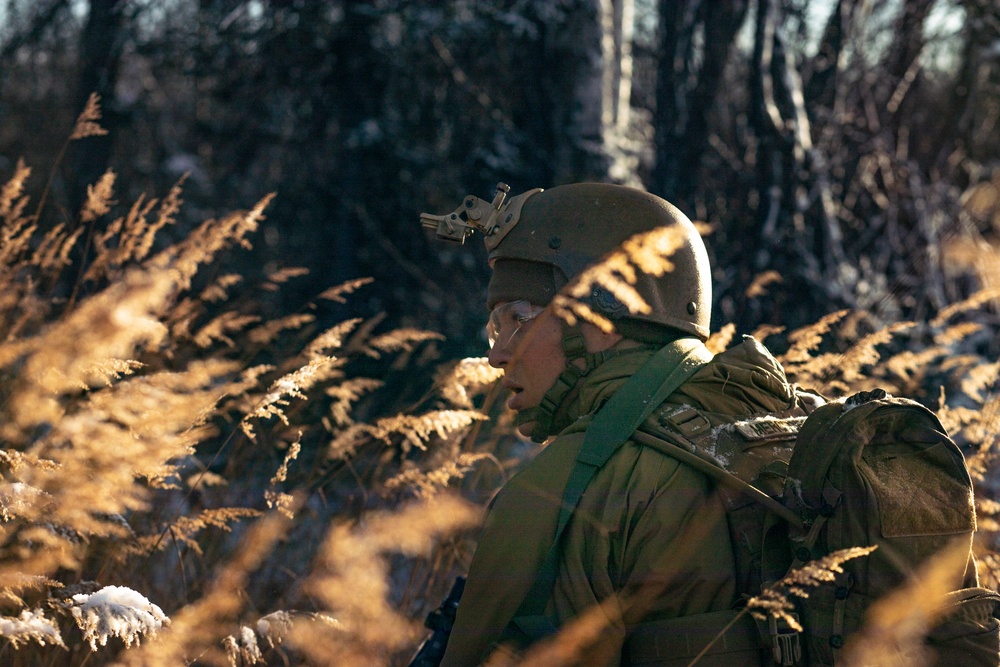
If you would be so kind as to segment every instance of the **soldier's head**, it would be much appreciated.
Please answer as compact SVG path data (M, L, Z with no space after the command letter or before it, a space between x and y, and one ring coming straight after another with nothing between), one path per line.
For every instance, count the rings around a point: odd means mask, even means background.
M440 237L444 225L462 218L484 233L492 274L487 293L491 364L505 370L504 385L515 392L508 405L519 412L519 429L537 440L551 434L552 414L539 416L536 410L553 413L568 390L567 365L576 365L577 369L568 375L578 377L594 366L593 355L621 344L640 343L659 347L682 336L708 338L711 300L710 272L706 250L694 226L684 214L661 198L636 189L609 184L583 183L527 192L508 199L499 191L492 204L469 196L451 216L425 216L424 225L437 224ZM632 236L664 227L675 229L682 243L669 258L675 269L663 275L638 274L635 289L650 308L648 313L632 312L608 290L598 286L582 301L615 324L613 333L605 333L587 322L570 327L546 308L561 289Z
M700 236L688 218L667 201L643 191L623 186L598 183L583 183L560 186L547 190L533 190L513 198L497 217L496 228L486 239L489 263L493 271L487 294L487 307L492 310L497 304L522 299L539 306L547 306L561 288L633 236L665 227L679 230L684 242L670 257L675 270L660 276L639 274L635 288L652 310L647 314L632 313L608 291L597 288L586 301L588 305L612 320L618 331L627 337L654 338L678 331L706 340L709 334L711 286L708 258Z

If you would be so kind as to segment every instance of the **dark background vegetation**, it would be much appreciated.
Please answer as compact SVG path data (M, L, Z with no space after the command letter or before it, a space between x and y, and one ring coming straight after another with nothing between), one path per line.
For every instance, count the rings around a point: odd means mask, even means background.
M278 193L254 253L236 258L235 273L292 265L310 268L276 299L257 293L267 314L294 311L324 288L349 278L372 276L377 282L327 318L387 312L388 323L417 325L445 333L448 355L482 354L482 296L488 275L478 241L461 248L442 247L417 226L419 211L450 212L467 192L490 198L497 181L510 183L514 192L586 179L639 184L714 227L708 240L716 265L716 326L732 321L744 333L765 322L796 327L840 307L865 308L878 319L925 318L978 285L972 271L945 261L946 242L957 235L992 240L994 212L963 208L962 194L1000 169L1000 12L992 0L534 0L475 1L5 0L0 28L0 178L23 156L36 171L30 186L38 193L76 115L92 90L101 95L108 136L75 143L55 176L46 223L73 219L88 185L109 167L118 172L119 201L130 202L140 193L159 196L187 172L181 225L252 203L270 190ZM772 268L784 277L761 298L745 295L752 278Z

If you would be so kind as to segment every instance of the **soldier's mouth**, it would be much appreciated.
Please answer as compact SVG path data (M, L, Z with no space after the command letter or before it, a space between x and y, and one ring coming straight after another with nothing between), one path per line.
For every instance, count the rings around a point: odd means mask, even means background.
M519 405L519 396L523 389L523 388L515 386L509 386L508 388L511 394L507 402L507 408L516 411L521 409L522 406Z

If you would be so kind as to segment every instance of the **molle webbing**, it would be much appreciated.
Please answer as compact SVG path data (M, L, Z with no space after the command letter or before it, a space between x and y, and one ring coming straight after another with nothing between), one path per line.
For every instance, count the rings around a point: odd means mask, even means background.
M686 667L698 656L697 665L707 667L734 666L748 667L761 665L761 641L756 621L744 610L727 610L645 622L631 630L623 648L621 664L630 667L649 665L657 667Z
M701 456L699 448L690 442L686 442L676 434L670 435L679 442L672 442L664 438L662 434L654 434L638 429L632 436L637 442L662 452L688 465L716 481L741 493L760 504L793 526L801 530L804 528L802 521L797 515L782 504L754 486L740 479L713 462Z
M554 586L558 570L562 536L592 477L630 437L644 420L662 403L713 357L704 344L695 339L685 338L673 342L661 349L634 374L608 401L596 414L587 430L579 453L564 490L559 517L552 545L536 576L534 582L505 631L505 640L513 640L523 645L555 631L555 626L544 612Z

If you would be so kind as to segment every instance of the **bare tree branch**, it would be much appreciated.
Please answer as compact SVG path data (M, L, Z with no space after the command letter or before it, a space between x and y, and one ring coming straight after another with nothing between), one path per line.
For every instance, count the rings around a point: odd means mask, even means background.
M37 43L47 28L51 26L61 11L67 8L70 0L52 0L51 2L38 8L29 26L26 30L13 34L0 51L0 60L5 60L12 56L24 45Z

